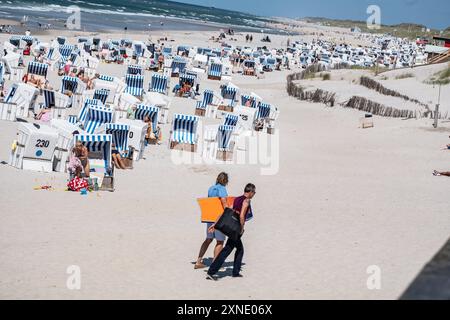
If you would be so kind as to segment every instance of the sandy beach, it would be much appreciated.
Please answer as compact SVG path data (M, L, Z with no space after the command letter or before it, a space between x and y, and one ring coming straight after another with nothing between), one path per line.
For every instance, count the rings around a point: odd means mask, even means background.
M450 235L448 194L449 178L432 176L432 170L450 171L450 153L441 149L449 142L450 121L441 121L438 129L432 128L432 120L427 118L404 120L374 116L374 128L361 130L358 119L365 113L337 106L333 107L298 100L286 94L286 76L299 70L267 72L264 79L233 74L232 82L246 92L255 92L281 111L277 124L279 134L279 171L273 175L261 175L261 165L212 165L208 164L176 165L167 144L171 124L162 125L164 143L145 150L145 160L138 161L133 170L116 170L116 192L93 192L86 196L64 191L68 174L23 171L7 166L11 143L16 134L17 122L1 121L0 150L0 176L3 182L0 186L0 299L193 299L397 299ZM221 170L230 174L228 190L231 195L240 195L247 182L256 184L257 192L252 204L256 216L246 227L244 238L245 253L242 280L225 277L216 282L205 280L206 270L194 270L193 266L205 234L196 199L205 196ZM392 80L399 71L384 72L386 86L435 104L433 89L421 81L433 72L426 67L414 69L415 79ZM168 31L151 34L152 41L165 36L175 40L172 44L215 46L208 38L217 33ZM69 290L66 285L67 269L71 264L81 267L81 290ZM170 113L194 114L195 102L191 99L173 98ZM369 266L378 266L381 271L381 290L369 290L367 285ZM98 72L122 77L126 66L100 63ZM271 47L286 46L287 36L273 35ZM220 82L203 79L200 87L218 90ZM135 33L126 37L146 41L149 37L148 33ZM232 44L245 46L245 34L237 34ZM319 84L332 91L345 90L332 82ZM55 31L38 37L46 42L60 33ZM447 84L441 103L449 111ZM262 46L261 34L254 34L253 46ZM53 185L54 191L34 190L39 185ZM73 44L75 35L91 33L64 32ZM231 275L232 260L227 259L225 275ZM122 34L101 34L102 38L121 38ZM58 78L53 73L49 81L56 87ZM395 97L397 106L408 103ZM0 42L7 40L8 35L0 34ZM151 73L146 71L146 86ZM206 257L213 255L211 246Z

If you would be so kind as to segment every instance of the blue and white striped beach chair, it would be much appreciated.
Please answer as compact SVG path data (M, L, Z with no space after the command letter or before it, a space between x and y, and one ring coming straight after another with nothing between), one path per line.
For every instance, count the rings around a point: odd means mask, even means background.
M196 152L197 140L197 130L199 119L198 117L190 115L175 114L173 119L171 135L170 140L170 149L174 149L174 148L192 152Z
M58 36L57 39L56 39L59 45L65 45L65 44L67 40L67 38L66 37Z
M224 161L227 161L232 160L233 152L233 150L232 135L235 128L234 126L222 125L220 125L218 129L217 136L217 159Z
M222 74L222 64L215 63L211 63L210 67L209 65L208 75L208 79L217 80L221 80Z
M162 50L162 54L165 56L173 54L172 53L172 47L164 47Z
M127 74L134 75L143 75L143 67L139 65L129 65L127 69Z
M155 92L167 95L168 81L169 81L167 76L162 75L158 74L153 74L152 77L150 85L149 91L154 92Z
M61 93L50 90L45 89L42 91L44 98L44 108L51 109L52 115L52 119L66 119L66 112L70 102L70 98L67 96Z
M18 48L20 47L20 45L21 37L19 36L11 36L9 39L9 43Z
M49 65L47 64L31 61L30 61L28 65L27 72L29 74L37 76L42 77L45 79L46 79Z
M72 45L61 45L58 50L61 56L60 61L64 64L71 56L73 49L74 51L74 46Z
M74 142L75 143L79 141L88 149L88 159L90 167L90 172L99 174L103 174L102 186L100 186L100 190L114 191L114 168L111 161L112 139L112 135L108 134L85 134L81 135L75 135Z
M127 74L125 78L125 82L127 86L124 93L128 93L136 97L140 97L143 95L144 87L143 89L144 83L144 76L140 75L133 75Z
M227 85L227 86L222 87L221 91L221 95L225 103L221 105L217 108L220 110L228 111L229 112L233 112L233 108L235 105L236 101L237 91L238 89L232 86Z
M171 66L172 72L172 76L176 76L185 72L186 67L187 63L186 60L181 57L177 56L176 56L172 62Z
M0 85L2 85L4 81L4 76L5 70L4 65L2 61L0 61Z
M112 76L104 75L100 75L98 79L105 81L112 82L114 81L114 77Z
M152 123L152 128L153 132L156 132L157 128L159 114L160 108L155 106L150 106L142 104L139 104L136 108L134 116L135 120L139 120L143 121L147 115L149 117Z
M122 157L129 157L131 152L128 143L128 138L130 130L130 126L125 124L106 123L106 134L112 134L112 142L114 143L117 150Z
M239 116L237 115L229 114L225 117L223 126L230 126L234 127L237 126L238 120L239 120Z
M257 107L257 102L255 98L250 95L241 95L241 105L243 106L247 106L247 102L251 100L253 97L253 99L250 104L250 107L255 108Z
M76 125L80 124L78 122L78 117L74 115L70 115L67 117L67 121L72 124Z
M60 92L64 94L67 93L69 91L73 92L71 93L76 93L78 89L79 83L80 80L76 77L64 76L62 79L61 88Z
M197 101L195 113L195 115L200 116L205 116L207 107L213 103L214 93L212 90L205 90L203 93L203 97L202 101Z
M23 35L21 38L22 41L26 42L27 45L32 45L34 41L35 38L32 36Z
M195 75L184 73L185 74L180 74L179 79L180 86L183 83L188 83L192 86L190 87L194 86L195 83L197 78Z
M271 106L271 105L266 103L260 102L258 105L258 110L256 115L256 119L265 119L269 117L270 116Z
M91 106L103 106L102 102L100 100L96 99L85 99L85 100L78 114L77 121L78 122L81 124L85 122L87 117L88 111Z
M92 135L96 130L99 127L103 124L112 123L113 115L113 109L108 107L91 105L88 109L86 119L83 126L84 130Z
M93 99L99 100L103 103L101 104L106 104L106 102L110 93L110 90L106 89L98 89L94 91Z

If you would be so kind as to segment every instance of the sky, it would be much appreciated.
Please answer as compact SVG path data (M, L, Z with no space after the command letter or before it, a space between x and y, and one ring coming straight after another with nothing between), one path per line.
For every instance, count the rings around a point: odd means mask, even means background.
M247 12L257 15L268 16L288 17L292 18L303 17L322 17L338 19L349 19L366 21L369 16L366 12L369 5L378 5L381 10L381 24L396 24L406 22L416 23L425 25L430 28L443 29L450 27L450 0L176 0L180 2L188 3Z

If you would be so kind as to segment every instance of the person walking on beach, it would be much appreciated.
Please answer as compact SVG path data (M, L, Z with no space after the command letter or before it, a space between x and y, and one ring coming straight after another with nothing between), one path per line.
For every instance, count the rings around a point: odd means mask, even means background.
M216 239L216 245L214 251L214 259L216 259L219 254L222 250L225 239L225 235L221 232L216 230L209 230L213 223L207 223L206 227L207 235L205 240L202 244L199 253L194 269L206 268L203 262L203 258L209 246L214 239ZM216 180L216 184L210 187L208 191L208 197L219 197L220 200L224 209L227 207L226 197L228 196L228 191L227 193L226 187L229 181L228 173L223 172L218 175Z
M235 278L243 276L240 274L244 250L243 244L241 238L237 242L229 238L225 246L209 268L207 275L207 279L216 281L218 279L214 276L222 266L226 259L235 248L236 250L234 260L232 276ZM253 216L251 205L251 200L256 193L256 188L254 184L250 183L245 186L243 195L234 199L233 208L239 216L241 227L241 237L243 236L245 222ZM215 224L213 224L208 231L213 233Z

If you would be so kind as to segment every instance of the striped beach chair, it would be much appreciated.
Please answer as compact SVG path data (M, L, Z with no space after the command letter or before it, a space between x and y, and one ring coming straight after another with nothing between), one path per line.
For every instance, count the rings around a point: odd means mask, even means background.
M143 95L144 87L143 89L144 83L144 76L142 75L135 75L127 74L125 78L125 82L127 86L124 92L132 95L136 97L140 97Z
M28 65L27 72L30 76L30 74L44 79L45 80L47 76L48 70L49 65L47 64L37 62L33 61L30 61Z
M67 38L62 36L58 36L56 40L57 40L57 41L60 46L65 45L65 44L67 40Z
M222 69L223 65L218 63L211 63L210 67L209 65L208 75L208 79L215 80L221 80L222 74Z
M142 104L139 104L136 108L134 116L135 120L139 120L143 121L146 116L148 116L151 120L153 128L152 129L154 133L157 129L158 120L160 108L155 106L150 106Z
M271 105L267 103L260 102L258 105L258 110L256 115L256 119L265 119L269 117L270 115L271 109Z
M221 88L221 95L223 99L223 104L219 105L218 109L224 111L233 112L233 107L235 106L236 98L238 91L237 87L232 86L228 85Z
M9 39L9 43L18 48L20 47L20 45L21 37L19 36L11 36Z
M256 98L250 95L241 95L241 104L242 106L246 106L248 101L252 100L250 106L250 107L255 108L257 107L257 102Z
M217 138L217 160L228 161L232 160L233 154L233 148L234 144L232 141L232 135L235 128L234 126L222 125L218 127Z
M77 118L77 122L81 124L85 122L87 117L88 111L91 106L103 106L102 102L100 100L96 99L91 99L87 98L89 99L85 99L79 112Z
M184 74L180 74L179 78L179 82L180 84L188 82L186 83L188 83L192 86L191 87L195 85L197 77L198 76L194 75L185 73Z
M199 120L199 118L191 115L175 114L173 119L169 145L170 149L174 149L192 152L196 152L197 142L198 140L197 131Z
M86 119L84 122L83 127L86 132L93 134L96 130L98 128L103 124L112 123L113 115L114 114L113 109L108 107L91 105L88 109Z
M93 99L99 100L105 105L107 100L110 93L110 90L106 89L98 89L94 91Z
M211 90L205 90L203 93L203 97L202 101L197 101L195 113L195 115L200 116L205 116L207 108L207 107L213 103L214 96L214 92Z
M23 35L21 38L21 40L25 42L28 45L32 45L35 39L33 36L31 36Z
M66 115L67 108L70 103L70 99L68 96L61 93L50 90L45 89L43 90L44 102L44 107L51 109L52 113L52 119L65 119Z
M100 75L98 79L105 81L112 82L114 82L114 77L112 76L104 75Z
M172 72L172 76L177 76L180 74L184 73L186 68L187 63L186 60L178 56L176 56L173 60L171 66Z
M66 93L69 91L75 94L80 92L80 83L81 83L80 79L76 77L64 76L62 79L61 86L61 90L60 88L61 93L65 94Z
M168 85L169 80L167 76L162 75L158 74L153 74L152 77L150 85L149 91L154 92L155 92L167 95L167 91Z
M142 75L144 74L143 69L143 67L139 65L129 65L127 68L127 74L134 75Z
M88 159L91 173L103 175L103 179L101 179L101 184L99 184L100 190L110 191L114 191L114 168L111 162L112 139L112 135L108 134L84 134L80 135L75 135L73 143L80 142L88 149Z
M106 123L105 128L106 134L112 134L112 141L122 157L127 158L132 157L132 152L129 147L128 140L130 129L129 125L124 124Z
M239 116L237 115L229 114L225 117L223 126L229 126L236 127L239 119Z
M5 71L4 64L1 60L0 62L0 84L1 86L4 82L4 75Z
M74 125L78 125L79 124L78 119L78 117L74 115L70 115L67 117L67 121L72 124Z
M63 64L70 58L73 50L74 50L74 46L72 45L60 45L58 49L61 57L60 60Z

